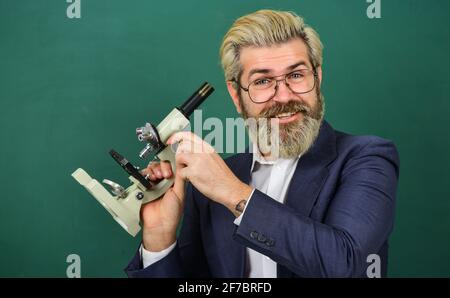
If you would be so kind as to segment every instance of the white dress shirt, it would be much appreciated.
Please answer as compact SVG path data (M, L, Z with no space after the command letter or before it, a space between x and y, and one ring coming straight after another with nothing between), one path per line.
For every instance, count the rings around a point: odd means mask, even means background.
M281 203L284 203L289 185L298 163L299 157L295 159L284 159L280 158L272 161L265 160L255 145L253 145L253 159L251 169L251 181L250 185L255 188ZM273 278L277 277L277 264L270 258L252 249L247 248L247 262L246 275L251 278ZM144 268L158 261L168 255L174 249L176 242L169 247L159 252L151 252L143 248L142 244L140 249ZM239 225L245 213L248 202L243 212L239 217L235 219L234 224ZM252 199L253 191L249 198Z

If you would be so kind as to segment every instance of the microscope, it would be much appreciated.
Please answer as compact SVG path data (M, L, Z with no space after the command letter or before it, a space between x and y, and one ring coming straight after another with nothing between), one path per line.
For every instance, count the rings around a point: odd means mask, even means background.
M140 230L140 210L142 205L150 202L162 196L174 183L174 178L164 179L156 183L146 179L149 178L140 173L139 168L130 163L127 159L114 150L108 152L116 162L128 173L131 184L127 189L116 183L105 178L102 182L111 190L109 191L99 182L91 177L87 172L80 168L72 173L73 178L81 184L112 216L128 233L134 237ZM136 134L139 141L147 144L138 155L142 160L151 154L161 161L169 161L171 165L173 174L175 171L175 151L171 146L167 146L166 142L170 136L177 132L182 131L189 125L189 118L193 111L215 90L207 81L179 107L174 108L157 126L147 123L142 127L136 128Z

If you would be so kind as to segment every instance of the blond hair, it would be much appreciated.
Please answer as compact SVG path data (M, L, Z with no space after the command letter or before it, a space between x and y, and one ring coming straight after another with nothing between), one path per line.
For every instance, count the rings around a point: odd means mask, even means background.
M235 21L224 37L220 50L220 58L226 81L239 80L243 70L239 58L241 49L248 46L265 47L286 42L295 38L299 38L304 41L307 47L310 61L314 69L322 65L323 59L322 55L323 47L318 34L316 31L304 23L304 20L293 12L286 11L264 10L260 10L255 12L241 17Z

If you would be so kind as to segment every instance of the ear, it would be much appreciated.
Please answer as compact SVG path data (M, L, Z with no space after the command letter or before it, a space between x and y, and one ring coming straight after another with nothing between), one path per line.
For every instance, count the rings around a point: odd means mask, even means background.
M227 88L230 95L232 99L238 113L241 114L241 108L239 100L238 91L235 87L235 85L233 82L229 81L227 81Z
M318 75L319 83L319 87L321 86L322 78L322 67L320 66L319 65L316 69Z

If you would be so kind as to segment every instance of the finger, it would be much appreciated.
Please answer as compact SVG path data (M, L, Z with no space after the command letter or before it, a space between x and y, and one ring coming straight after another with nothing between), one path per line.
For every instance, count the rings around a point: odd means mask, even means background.
M188 166L189 163L191 159L191 153L179 152L181 153L176 154L175 158L176 162L176 164L177 172L187 166Z
M161 179L163 178L163 174L161 169L161 165L159 163L157 164L153 164L148 167L152 170L152 172L157 179Z
M171 136L167 142L169 144L173 144L178 143L177 147L176 152L181 152L204 153L214 153L215 151L213 147L208 143L204 141L198 136L191 132L187 131L188 132L178 132Z
M159 177L157 173L161 173L161 167L159 163L157 162L151 161L146 169L146 174L149 179L153 181L156 180L161 179L162 177L162 173Z
M189 178L189 169L187 167L183 167L185 168L180 169L179 173L179 177L186 181L187 180L188 182Z
M178 144L176 152L177 154L180 153L190 153L195 151L194 148L195 144L189 140L190 141L184 141Z
M177 142L184 141L188 141L197 142L202 141L202 139L193 133L189 131L182 131L174 134L168 139L166 143L169 144L173 144Z
M152 169L151 169L148 168L144 169L140 171L141 175L143 175L145 178L150 180L153 181L157 180L157 179L152 170Z
M200 139L201 140L196 140L194 141L190 140L182 141L182 142L178 144L177 151L175 152L180 153L184 152L195 153L214 153L215 151L213 147L211 145L204 141Z
M160 166L161 171L164 178L168 178L172 177L172 170L171 165L169 161L161 161Z
M170 136L169 139L165 142L170 145L181 141L184 139L184 140L188 140L188 134L187 136L186 132L177 132Z
M175 194L178 198L179 199L184 199L185 193L185 181L179 173L178 175L178 169L177 172L175 175L174 184L172 189Z
M154 180L156 180L156 178L151 168L146 168L142 170L141 169L140 174L143 176L147 179L149 179L153 181Z

